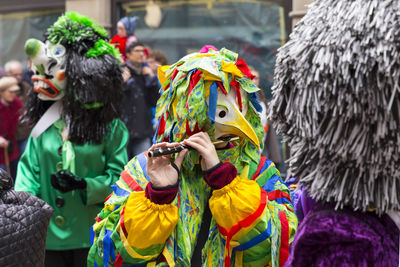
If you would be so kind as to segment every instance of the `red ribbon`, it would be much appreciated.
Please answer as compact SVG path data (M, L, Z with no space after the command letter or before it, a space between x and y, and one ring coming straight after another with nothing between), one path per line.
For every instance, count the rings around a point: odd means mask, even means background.
M237 99L240 111L242 111L242 102L241 98L240 85L235 79L232 79L231 83L229 84L235 87L237 95Z
M253 75L248 67L248 66L243 59L238 59L236 63L235 64L240 71L246 76L250 79L256 78L255 77L255 75Z

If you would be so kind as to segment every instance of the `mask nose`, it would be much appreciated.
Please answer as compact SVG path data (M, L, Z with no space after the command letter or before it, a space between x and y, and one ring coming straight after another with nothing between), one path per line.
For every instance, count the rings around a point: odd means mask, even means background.
M48 63L50 59L46 54L45 44L40 41L36 39L28 39L25 44L24 48L25 52L29 57L38 70L40 74L44 75L45 70L44 68Z

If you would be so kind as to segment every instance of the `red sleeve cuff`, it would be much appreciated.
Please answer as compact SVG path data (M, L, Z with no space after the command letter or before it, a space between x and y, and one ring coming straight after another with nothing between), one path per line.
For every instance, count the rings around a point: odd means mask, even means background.
M158 204L170 204L175 198L179 189L179 184L175 184L177 185L173 187L168 187L164 189L154 189L151 182L149 182L146 187L145 190L145 196L152 202Z
M237 176L237 172L236 168L232 163L226 162L222 164L217 168L209 173L204 173L204 178L207 183L213 190L220 189L225 186L232 182L235 177Z

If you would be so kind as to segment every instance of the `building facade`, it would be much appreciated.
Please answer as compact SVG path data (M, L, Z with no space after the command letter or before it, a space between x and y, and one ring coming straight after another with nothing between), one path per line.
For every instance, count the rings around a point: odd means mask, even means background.
M168 55L170 62L174 62L186 54L198 50L204 45L211 44L218 48L226 47L237 52L250 64L260 71L261 86L268 97L272 83L273 70L276 50L285 42L294 22L298 21L306 12L305 5L313 2L309 0L251 0L247 1L227 0L197 0L193 1L181 0L82 0L2 0L0 7L0 59L0 66L4 65L8 60L15 59L25 63L27 59L22 49L27 38L35 38L42 39L46 29L65 11L77 11L95 20L109 31L111 37L116 31L116 23L122 16L138 16L138 21L135 33L140 41L151 48L162 50Z

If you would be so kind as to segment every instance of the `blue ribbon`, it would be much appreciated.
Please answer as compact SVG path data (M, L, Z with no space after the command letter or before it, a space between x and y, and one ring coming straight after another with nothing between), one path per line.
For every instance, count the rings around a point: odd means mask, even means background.
M111 185L111 187L115 194L116 195L120 197L130 196L130 192L125 190L121 188L116 185Z
M95 234L93 229L93 225L90 229L90 244L93 245Z
M146 157L145 157L144 153L140 153L140 154L136 156L137 159L146 178L150 183L150 179L146 171L147 161Z
M152 143L155 144L156 142L156 140L158 133L161 121L161 117L158 119L157 126L154 136L153 134Z
M103 239L103 267L108 267L108 263L110 255L110 253L112 258L115 262L115 250L112 239L111 238L112 231L108 230L105 230L105 235Z
M265 184L263 187L264 190L268 192L270 192L274 190L275 185L279 180L282 184L283 182L277 174L274 174Z
M248 95L249 99L253 106L256 110L258 112L262 112L262 107L259 102L258 100L255 92L251 93L248 93Z
M218 94L217 90L218 86L217 82L213 82L210 87L209 103L208 116L214 124L215 120L215 115L216 111Z
M169 135L169 141L170 143L174 142L173 139L174 135L173 137L173 132L175 125L176 127L177 122L176 121L173 123L173 127L172 125Z
M250 240L238 246L233 248L233 251L243 251L252 247L265 240L269 237L271 236L271 220L269 220L267 229L263 232Z

